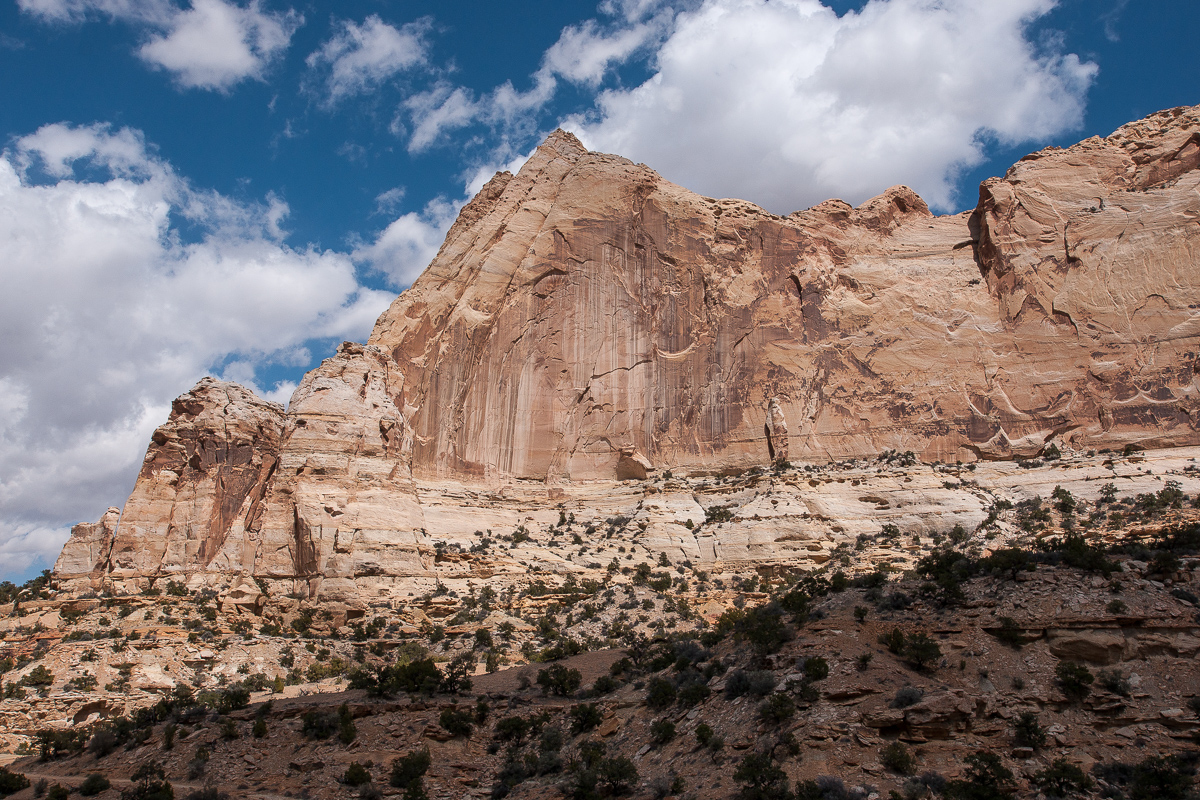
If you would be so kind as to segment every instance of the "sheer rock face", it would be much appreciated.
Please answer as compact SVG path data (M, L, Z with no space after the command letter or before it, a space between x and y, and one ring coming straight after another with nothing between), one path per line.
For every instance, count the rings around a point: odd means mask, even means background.
M855 209L835 199L782 218L744 201L701 198L620 157L591 153L561 130L550 136L516 176L501 172L464 208L430 268L379 319L367 345L347 344L303 379L286 412L237 386L207 379L175 402L169 422L157 431L122 519L77 527L57 566L60 579L133 585L149 576L178 575L203 583L238 574L289 581L320 597L351 599L368 578L376 585L444 574L431 543L440 536L522 523L532 506L506 503L506 491L554 501L568 481L638 479L667 468L683 473L734 471L778 459L817 461L911 450L927 461L1001 459L1038 453L1052 440L1075 448L1200 444L1196 373L1200 342L1200 110L1163 111L1104 138L1030 155L1002 177L984 182L975 212L936 218L909 188L895 187ZM688 538L682 523L697 516L696 501L681 497L664 537ZM763 559L787 556L764 545ZM605 499L594 506L625 514Z
M933 218L918 196L899 186L855 209L837 200L782 218L742 201L705 199L619 157L588 153L570 134L554 133L516 177L499 175L465 211L427 272L382 315L369 341L390 351L413 389L414 473L417 477L576 479L612 478L632 448L659 468L712 469L763 464L770 456L768 401L773 397L790 428L791 458L820 460L873 454L885 449L913 450L929 461L1034 455L1053 437L1086 446L1167 445L1197 442L1195 366L1200 318L1200 271L1196 265L1200 123L1196 108L1164 112L1069 149L1038 152L983 186L975 213Z
M416 547L424 521L408 466L412 435L404 414L404 381L391 359L376 347L347 343L300 382L286 414L278 405L262 401L240 386L208 378L175 401L170 420L155 432L144 466L118 527L110 512L98 525L77 525L55 570L74 587L86 577L91 587L136 588L149 576L179 577L199 586L236 574L297 581L308 593L336 599L357 593L354 575L428 573Z
M98 587L108 568L113 539L120 517L120 509L111 506L97 523L83 523L73 526L70 537L55 563L53 572L62 587L77 590L85 590Z
M210 562L226 545L231 534L248 520L260 519L264 507L262 501L277 464L285 421L282 407L260 399L241 386L206 378L174 401L168 422L155 431L133 492L127 502L107 555L106 576L117 582L146 575L184 573Z

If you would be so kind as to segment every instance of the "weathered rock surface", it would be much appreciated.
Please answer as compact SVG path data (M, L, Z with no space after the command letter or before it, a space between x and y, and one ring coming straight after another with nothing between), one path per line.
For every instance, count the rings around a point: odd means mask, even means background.
M702 525L716 501L697 489L696 476L729 474L777 460L818 462L910 450L923 460L992 460L1039 453L1050 441L1065 449L1200 444L1196 367L1200 346L1200 169L1200 109L1165 111L1065 150L1042 150L984 185L975 212L935 218L916 194L899 186L855 209L835 199L782 218L743 201L702 198L620 157L587 152L569 133L553 133L516 176L500 173L464 208L430 268L381 316L367 345L347 344L303 379L286 411L234 385L207 379L176 401L169 422L156 432L133 494L119 519L77 527L55 570L63 586L131 588L159 575L229 588L251 575L320 598L355 603L444 575L525 574L526 563L510 553L483 566L445 551L450 542L470 549L484 530L553 523L561 507L584 518L631 517L650 547L710 564L823 563L836 543L892 522L911 535L979 524L996 494L1012 493L1028 477L1005 462L954 488L935 472L865 469L858 489L796 474L719 499L730 519ZM541 563L569 573L579 566L549 549ZM669 470L693 480L629 485Z
M99 584L108 568L113 539L120 517L120 509L111 506L97 523L81 523L73 527L72 534L60 554L54 567L54 572L61 585L67 588L74 586L87 589L94 580Z
M1168 110L1066 150L1045 149L984 184L975 212L938 218L906 187L896 187L856 209L836 200L781 218L744 201L703 198L619 157L589 153L569 134L555 133L515 177L499 176L464 212L429 269L382 315L369 341L390 351L413 389L414 475L556 479L611 478L625 448L635 448L659 468L709 469L762 463L769 458L767 408L772 397L790 425L791 458L816 459L871 455L885 449L913 450L929 461L1033 455L1053 438L1109 447L1133 441L1161 446L1197 442L1195 368L1199 328L1200 274L1194 261L1200 211L1200 111Z

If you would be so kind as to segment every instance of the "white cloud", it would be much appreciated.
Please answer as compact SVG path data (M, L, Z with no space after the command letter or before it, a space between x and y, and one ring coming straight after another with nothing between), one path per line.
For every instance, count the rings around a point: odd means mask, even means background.
M190 9L182 9L167 0L17 0L21 9L50 22L80 22L95 16L105 16L134 25L144 30L147 37L137 54L150 65L169 71L180 86L225 91L246 78L261 79L267 67L285 51L295 30L303 23L303 17L293 10L283 13L264 11L259 0L252 0L245 6L218 0L192 0Z
M398 186L383 192L376 196L376 213L384 214L392 212L398 208L406 195L406 188L402 186Z
M744 197L783 214L836 196L857 203L899 182L912 186L938 209L954 208L957 176L985 159L988 144L1038 143L1079 127L1096 67L1060 50L1050 35L1031 42L1030 26L1054 8L1057 0L871 0L859 11L839 15L818 0L702 0L677 11L655 0L611 0L600 5L605 21L590 20L564 28L522 93L509 80L483 95L445 81L409 97L402 106L408 126L395 122L396 133L409 133L408 150L415 154L447 141L453 132L481 125L491 127L489 162L503 162L524 151L564 80L591 89L608 83L590 110L560 120L591 148L647 163L671 180L709 195ZM643 59L653 74L634 87L613 87L613 69Z
M270 364L307 362L306 340L334 337L362 340L394 294L362 289L348 255L286 246L279 228L287 207L276 197L254 205L196 189L148 150L139 132L57 124L17 140L0 158L0 274L6 291L0 294L0 553L8 554L7 573L23 570L34 556L52 560L71 522L96 519L108 505L120 505L129 492L151 430L165 419L171 399L223 363L225 375L256 386L256 370ZM195 241L185 241L172 219L182 218L202 232ZM283 400L291 385L266 387L267 395ZM101 178L83 180L77 167Z
M509 158L516 150L511 141L520 141L537 131L537 116L555 96L559 78L588 87L596 87L613 66L626 61L665 31L671 19L670 12L662 12L649 21L640 21L640 14L653 9L638 6L630 9L627 23L603 26L593 19L563 29L558 40L544 53L539 70L531 76L531 87L525 91L517 90L511 81L507 81L481 96L468 89L441 80L428 90L410 96L402 106L413 122L408 148L410 152L417 153L428 149L451 132L478 123L489 125L500 133L500 141L492 154L494 158ZM397 118L392 131L400 136L408 130ZM614 7L609 13L626 13Z
M445 82L440 82L429 90L413 95L405 101L404 105L411 114L415 123L408 145L409 152L420 152L427 149L445 132L465 127L476 121L484 112L484 105L474 97L474 93L462 87L455 87ZM402 131L403 127L398 125L398 130Z
M440 198L429 202L421 212L409 212L394 220L372 243L360 245L351 253L354 259L386 277L390 285L398 289L406 289L435 257L463 202L453 202Z
M166 33L153 37L140 48L139 55L148 62L170 71L182 86L223 90L248 77L261 78L265 67L286 49L295 30L303 19L293 11L286 14L264 13L257 1L244 8L217 0L193 0L191 9L174 15Z
M593 86L598 85L612 65L622 63L659 33L667 18L663 16L654 23L642 23L605 32L595 20L587 20L579 26L569 26L562 31L559 39L545 52L544 61L545 68L569 81Z
M342 98L367 91L401 71L427 63L429 45L426 37L432 25L431 20L424 18L397 28L384 22L376 15L371 15L360 25L348 20L341 22L335 35L307 58L306 63L314 71L329 70L325 81L328 103L332 105Z
M952 206L956 172L983 161L983 139L991 136L1005 143L1043 140L1081 124L1086 91L1098 70L1070 54L1039 52L1026 38L1026 27L1054 7L1054 0L872 0L859 12L839 16L816 0L707 0L697 8L676 15L671 33L653 55L654 76L637 87L601 92L595 113L570 118L566 123L589 147L646 162L672 180L709 195L742 197L784 213L836 196L858 203L895 183L908 183L937 207Z
M81 22L95 15L105 15L111 18L160 25L165 25L178 10L170 0L17 0L20 9L49 21L64 22Z

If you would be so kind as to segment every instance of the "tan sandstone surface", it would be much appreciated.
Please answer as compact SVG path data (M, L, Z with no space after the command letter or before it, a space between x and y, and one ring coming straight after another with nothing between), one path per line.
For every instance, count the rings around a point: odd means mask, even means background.
M528 525L549 527L562 510L602 529L608 519L630 517L647 549L714 567L822 563L837 544L890 523L918 536L981 523L992 501L1016 490L1024 474L1007 458L1035 456L1052 443L1069 454L1130 444L1161 448L1200 444L1195 366L1200 347L1200 191L1200 109L1167 110L1071 148L1037 152L983 186L976 211L936 218L910 189L897 187L855 209L835 199L782 218L744 201L702 198L623 158L587 152L569 133L554 132L515 176L501 172L464 208L430 268L379 319L367 345L348 343L303 379L286 411L234 385L207 379L176 401L169 421L156 431L135 489L119 518L77 527L54 570L62 589L134 591L161 577L229 589L254 578L304 596L351 602L403 593L449 575L524 577L530 563L509 554L484 568L451 558L445 550ZM857 458L864 475L831 477L781 468L728 497L714 482L778 459L815 464ZM929 467L873 463L885 451L912 451L917 461L979 462L967 486ZM566 555L549 547L536 562L566 572L615 554ZM729 507L730 520L701 524L717 504Z

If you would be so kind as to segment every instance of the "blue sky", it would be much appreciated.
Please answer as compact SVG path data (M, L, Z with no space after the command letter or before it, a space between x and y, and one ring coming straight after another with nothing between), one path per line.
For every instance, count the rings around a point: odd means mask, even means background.
M238 380L284 403L298 378L343 339L364 340L376 315L426 266L460 205L498 168L516 168L545 134L561 123L591 147L646 162L671 180L708 195L742 197L782 214L837 196L856 204L896 183L910 184L940 212L972 207L979 183L1033 149L1103 134L1158 109L1200 103L1200 10L1190 0L826 0L623 0L522 3L342 2L332 6L275 0L0 0L0 242L0 267L7 289L0 301L0 541L4 576L16 580L51 565L73 522L93 519L128 496L151 430L165 419L171 400L205 374Z

